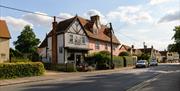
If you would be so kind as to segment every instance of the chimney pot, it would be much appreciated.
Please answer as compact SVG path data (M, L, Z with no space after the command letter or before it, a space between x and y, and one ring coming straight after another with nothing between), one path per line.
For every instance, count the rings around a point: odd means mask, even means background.
M132 45L132 49L134 49L134 45Z

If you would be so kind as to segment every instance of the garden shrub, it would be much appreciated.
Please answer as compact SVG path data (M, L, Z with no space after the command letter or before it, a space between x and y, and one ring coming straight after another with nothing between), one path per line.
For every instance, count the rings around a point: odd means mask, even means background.
M109 55L104 54L100 53L95 54L94 56L96 63L96 68L99 69L109 69L110 67L110 59Z
M128 52L123 52L119 53L119 56L130 56L130 53Z
M45 71L44 66L42 63L38 62L31 62L23 63L25 62L21 62L17 63L1 63L0 66L0 79L5 79L12 78L21 77L36 76L42 75Z
M8 61L12 63L23 62L30 62L32 61L26 58L18 57L20 58L16 57L14 57L10 59L12 60Z
M119 56L113 56L113 61L115 68L118 68L123 67L123 63L124 65L123 60L124 60L123 57Z
M131 66L135 65L135 59L134 61L132 56L124 56L124 60L126 61L127 66Z
M56 64L48 63L44 63L45 69L50 70L58 71L69 72L76 72L77 70L74 64L73 63L61 64Z

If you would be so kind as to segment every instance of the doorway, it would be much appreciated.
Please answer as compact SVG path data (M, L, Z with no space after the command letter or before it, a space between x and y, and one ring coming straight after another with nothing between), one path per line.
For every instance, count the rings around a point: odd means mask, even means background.
M80 66L81 62L81 55L76 55L76 60L75 58L76 62L76 66Z

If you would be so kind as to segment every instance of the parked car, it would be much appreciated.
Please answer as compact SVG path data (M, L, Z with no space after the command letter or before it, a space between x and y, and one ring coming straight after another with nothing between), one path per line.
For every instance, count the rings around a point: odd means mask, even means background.
M158 66L158 64L157 60L151 60L150 62L150 66Z
M136 68L138 68L145 67L143 68L149 67L149 64L147 60L138 60L136 63Z

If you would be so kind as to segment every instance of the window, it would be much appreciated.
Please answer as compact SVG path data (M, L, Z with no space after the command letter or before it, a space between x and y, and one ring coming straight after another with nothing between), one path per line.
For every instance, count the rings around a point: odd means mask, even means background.
M99 49L99 45L100 47L99 42L100 41L96 41L95 45L95 49Z
M72 45L73 41L73 35L69 35L69 43L71 43Z
M82 44L85 44L86 40L86 39L83 35L82 40Z
M168 54L168 56L172 56L172 54Z
M105 50L108 50L108 44L106 42L105 46Z
M64 48L60 47L59 48L59 53L62 53L62 49Z

